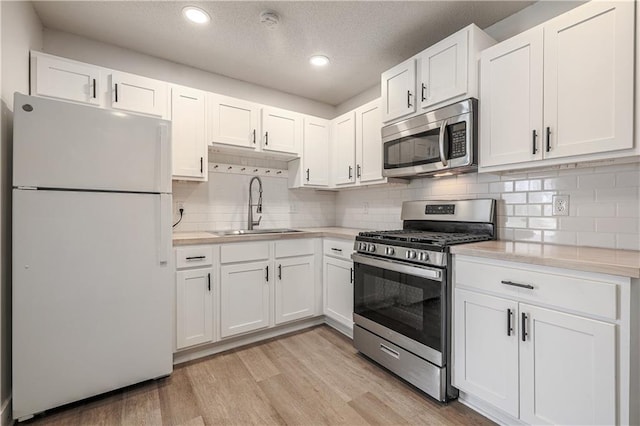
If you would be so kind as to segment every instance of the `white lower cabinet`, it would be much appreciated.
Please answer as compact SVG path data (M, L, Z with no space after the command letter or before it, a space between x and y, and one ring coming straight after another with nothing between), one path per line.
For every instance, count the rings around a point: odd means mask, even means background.
M177 271L176 294L176 315L177 319L176 330L176 348L181 349L195 345L213 341L213 321L212 268Z
M269 279L274 279L269 274L269 261L257 261L221 266L220 293L221 337L227 337L268 327L270 316L270 292Z
M275 284L275 324L279 324L308 317L313 316L315 312L315 263L313 255L308 255L275 260L277 264L274 278Z
M528 424L627 424L629 417L629 391L619 380L629 376L629 363L617 353L629 343L628 299L617 308L617 297L624 301L629 289L619 277L530 266L507 262L455 257L453 384L462 391ZM576 283L583 283L583 292L572 288Z
M175 348L178 350L215 341L214 326L215 322L214 309L216 299L216 277L212 266L213 246L200 245L189 247L180 247L175 249L176 263L175 320L176 333Z
M353 283L353 263L350 257L353 250L354 241L350 240L345 240L325 239L324 244L323 281L323 310L326 317L331 320L328 325L333 325L332 322L337 323L341 328L338 330L351 334L353 329L353 300L354 296Z

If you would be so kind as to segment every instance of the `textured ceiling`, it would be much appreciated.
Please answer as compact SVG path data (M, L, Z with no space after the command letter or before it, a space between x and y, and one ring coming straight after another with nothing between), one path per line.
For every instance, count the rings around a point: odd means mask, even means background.
M339 104L377 83L382 72L470 23L485 28L533 3L529 1L311 1L289 2L260 1L200 2L146 1L41 1L33 4L45 27L75 34L238 79L334 105ZM206 26L191 24L182 18L181 9L187 5L196 5L208 11L213 20ZM281 17L280 24L273 30L260 24L259 14L266 10L276 11ZM315 53L331 57L330 67L316 69L309 65L308 58Z

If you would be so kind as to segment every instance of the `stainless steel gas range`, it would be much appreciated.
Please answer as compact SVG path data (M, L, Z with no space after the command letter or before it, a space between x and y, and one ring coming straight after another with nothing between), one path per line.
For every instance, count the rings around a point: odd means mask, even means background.
M412 201L403 203L402 210L403 230L362 232L356 238L354 260L354 345L362 353L436 399L444 402L457 397L459 391L451 386L450 374L451 356L451 262L449 247L453 245L496 239L496 219L495 200L489 199L447 201Z

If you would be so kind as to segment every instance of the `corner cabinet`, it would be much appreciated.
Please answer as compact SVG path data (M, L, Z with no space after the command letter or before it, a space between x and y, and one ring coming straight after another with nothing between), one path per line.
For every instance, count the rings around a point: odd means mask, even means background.
M207 181L208 175L208 155L205 128L206 115L205 110L205 92L181 86L171 85L172 142L173 179L201 181Z
M498 171L519 168L561 164L566 162L597 160L637 154L638 146L633 153L634 21L635 2L602 2L587 3L534 28L483 51L481 57L481 75L482 101L480 105L481 130L479 171Z
M630 279L621 277L456 255L454 259L453 370L453 384L462 391L461 398L473 397L509 416L501 418L509 423L517 419L529 424L628 424L630 420L630 406L633 402L629 388L631 369L628 355L632 325L630 321L631 301Z
M495 41L475 25L471 24L411 58L383 73L381 77L382 119L383 123L389 123L437 108L456 101L471 97L478 98L478 66L479 52L496 43Z

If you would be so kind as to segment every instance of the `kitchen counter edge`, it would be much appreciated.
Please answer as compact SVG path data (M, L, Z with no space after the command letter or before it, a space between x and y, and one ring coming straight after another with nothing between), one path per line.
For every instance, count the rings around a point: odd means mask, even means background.
M173 247L179 246L205 244L218 244L238 242L261 241L287 239L314 238L318 238L322 237L344 239L355 239L359 232L365 231L363 229L345 228L337 227L324 227L320 228L295 228L298 232L267 234L251 234L237 235L217 236L210 232L203 231L183 232L174 232L173 237Z
M622 276L632 278L640 278L640 251L599 248L507 241L488 241L461 245L451 247L452 254L481 257L492 259L510 261L591 272Z

